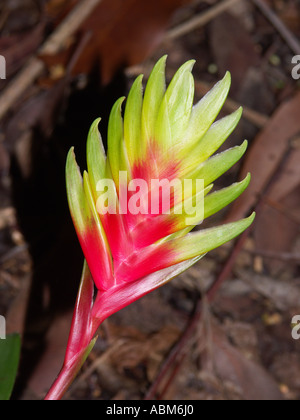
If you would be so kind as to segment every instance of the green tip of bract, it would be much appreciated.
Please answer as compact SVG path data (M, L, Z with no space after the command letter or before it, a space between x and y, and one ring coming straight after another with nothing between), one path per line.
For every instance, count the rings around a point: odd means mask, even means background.
M140 75L135 81L132 86L128 96L125 110L124 119L124 140L128 156L129 161L132 165L139 157L139 151L141 132L141 121L143 98L143 87L142 85L143 75Z
M172 245L177 253L177 257L176 262L184 261L206 253L222 245L238 236L251 226L255 218L255 213L252 213L249 217L238 221L207 229L187 235L181 238L170 241Z
M150 76L146 86L143 104L142 113L142 134L143 142L147 142L148 139L154 138L156 122L160 106L166 90L165 71L167 56L163 56L157 63L153 69Z
M203 98L200 102L193 107L188 129L185 137L187 147L193 147L203 137L215 120L221 109L228 95L231 83L231 76L229 72L227 72L223 79L214 86Z
M243 181L234 184L226 188L222 189L207 196L204 203L204 218L207 218L216 213L231 203L239 197L245 190L248 186L250 182L251 178L251 174L248 174Z
M191 72L196 61L192 60L184 64L176 73L166 91L164 95L159 109L155 126L155 138L159 144L161 144L165 151L166 151L182 138L189 125L190 117L193 105L194 95L194 79Z

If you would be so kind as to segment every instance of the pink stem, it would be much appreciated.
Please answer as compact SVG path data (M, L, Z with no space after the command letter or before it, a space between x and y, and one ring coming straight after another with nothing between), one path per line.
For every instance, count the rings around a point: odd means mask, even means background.
M75 356L69 363L65 363L63 367L58 376L45 397L44 400L61 400L64 395L73 382L85 361L93 348L96 341L97 337L93 339L93 336L98 328L94 327L93 332L92 331L90 342L88 346L82 351ZM101 325L98 323L98 327Z
M50 401L57 400L61 400L67 390L70 386L74 380L81 366L81 363L79 369L76 369L76 365L71 368L64 366L44 399L45 400L52 400Z

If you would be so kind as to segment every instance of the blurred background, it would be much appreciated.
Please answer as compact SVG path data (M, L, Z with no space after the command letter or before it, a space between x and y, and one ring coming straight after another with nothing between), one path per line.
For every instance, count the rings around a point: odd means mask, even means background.
M1 61L0 100L0 314L6 317L7 333L16 332L22 334L22 352L14 399L41 399L60 369L64 356L74 301L79 283L83 259L68 212L64 176L65 157L70 147L74 145L81 169L85 169L85 146L88 129L95 118L102 117L100 128L105 142L107 121L111 106L121 96L126 96L135 77L142 72L146 81L155 62L164 54L168 54L167 77L169 82L179 66L189 59L197 59L193 73L196 81L196 102L229 70L232 75L232 89L221 115L228 114L242 105L244 109L243 119L224 147L229 148L248 138L249 148L244 159L218 181L216 188L227 186L251 172L252 184L236 203L205 223L209 225L243 217L255 208L257 217L252 229L237 240L210 253L195 266L175 280L108 319L99 332L100 337L85 366L67 395L66 399L194 399L198 400L300 399L300 342L292 338L292 318L300 313L300 65L300 0L13 0L0 0L0 55L6 59Z

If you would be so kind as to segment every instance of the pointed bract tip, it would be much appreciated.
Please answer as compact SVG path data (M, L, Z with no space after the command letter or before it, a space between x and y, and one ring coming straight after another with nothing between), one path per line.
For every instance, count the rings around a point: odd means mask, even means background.
M71 155L74 155L75 157L75 148L76 147L72 146L69 151L67 157L68 158L70 158Z
M237 110L233 112L233 115L235 115L239 118L237 119L240 120L243 114L244 109L243 108L241 105Z
M208 93L209 94L213 89L217 88L221 88L223 92L223 96L225 93L224 100L225 103L225 99L228 95L231 85L232 80L231 75L231 74L228 70L225 74L225 76L218 82L215 85Z
M96 119L95 119L91 126L91 129L95 127L96 126L98 128L100 121L101 123L101 118L100 117Z
M166 63L168 58L168 54L166 54L160 58L157 62L153 68L154 70L157 66L158 67L162 65L166 66Z
M248 172L244 180L243 181L243 182L247 183L248 186L251 180L251 174L252 173Z
M248 146L248 140L245 139L241 145L240 146L240 147L243 151L243 153L247 150Z
M71 173L76 167L76 171L80 173L80 169L78 165L76 160L75 149L74 147L71 147L67 155L66 164L66 173L67 175L71 175ZM81 177L81 174L80 175Z
M255 219L256 215L256 213L254 210L251 215L247 218L249 222L249 226L252 224Z
M222 79L225 81L226 81L231 84L232 79L231 74L228 70L225 74L224 78Z
M183 73L189 72L191 73L195 65L196 61L197 60L190 60L186 62L177 70L179 71L175 72L179 74L185 74Z
M138 75L134 81L133 86L135 85L139 85L142 86L143 78L144 80L144 76L145 75L141 74L139 76Z

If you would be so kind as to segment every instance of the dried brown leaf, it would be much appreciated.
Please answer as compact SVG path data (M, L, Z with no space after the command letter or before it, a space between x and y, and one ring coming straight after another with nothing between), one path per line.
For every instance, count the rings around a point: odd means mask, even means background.
M271 253L286 253L291 252L294 244L299 234L299 224L296 220L292 220L288 213L299 214L300 210L300 189L294 189L286 196L283 183L277 182L278 189L274 189L274 195L271 196L271 201L261 206L257 216L254 234L255 244L256 249ZM289 264L287 268L286 262L276 259L266 259L264 261L264 266L267 267L270 273L275 276L283 269L293 269L293 265ZM269 203L275 202L279 202L281 207L281 212L276 208L270 207ZM289 192L291 186L287 182L285 191ZM280 197L279 201L273 200L273 197Z
M89 73L92 67L96 64L100 64L102 79L103 83L107 83L117 71L125 66L129 66L134 65L142 61L154 51L161 41L170 19L175 10L181 6L190 3L191 0L157 0L149 1L129 0L103 0L90 17L84 24L81 29L83 31L92 31L92 39L81 58L74 71L76 73Z
M264 129L258 135L255 139L253 144L249 150L241 172L241 179L250 171L252 175L252 179L250 185L240 198L234 203L228 215L229 220L241 218L248 213L251 208L255 206L264 190L273 177L283 157L289 148L290 144L300 131L300 121L299 117L300 101L300 93L297 93L294 97L280 106Z
M236 348L231 345L220 327L214 326L212 337L212 351L211 355L215 373L224 382L230 382L236 386L236 388L240 390L241 395L244 400L282 400L283 398L278 386L274 380L266 370L260 365L248 359L239 352Z
M229 13L225 13L213 20L210 26L210 40L215 61L221 74L223 74L227 71L231 71L233 83L232 81L231 96L239 89L243 82L249 69L253 66L257 66L260 61L259 55L255 49L255 45L246 29L238 18Z

